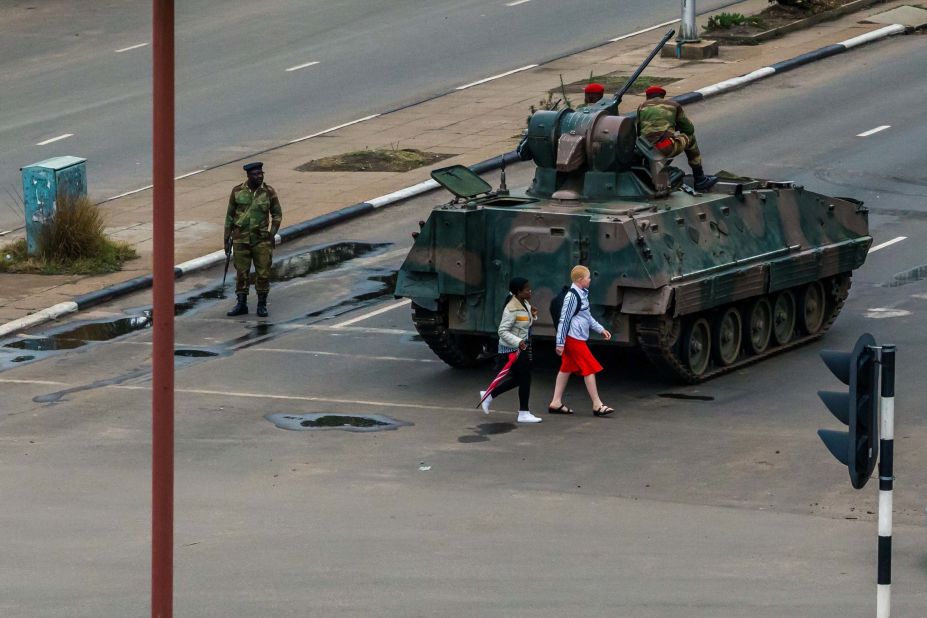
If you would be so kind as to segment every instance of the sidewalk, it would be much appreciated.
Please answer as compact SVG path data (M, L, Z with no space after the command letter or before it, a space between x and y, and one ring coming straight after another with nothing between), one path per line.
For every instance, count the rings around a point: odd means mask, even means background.
M560 74L566 84L596 75L618 71L631 73L666 31L670 25L550 62L539 67L465 89L294 144L286 145L254 157L264 162L267 180L280 194L284 227L427 180L431 169L454 164L471 165L515 148L530 108L560 84ZM140 256L120 272L104 276L49 276L0 274L0 325L82 294L149 273L152 248L151 189L103 203L110 236L133 244ZM874 5L868 9L753 47L722 47L718 58L697 62L656 57L644 74L680 80L667 86L668 96L692 91L819 48L880 28L882 24L860 24L865 17L908 4L899 0ZM176 181L175 264L221 249L222 233L228 196L232 187L245 179L239 161ZM431 166L404 173L362 172L298 172L295 168L313 159L356 150L399 147L457 155ZM747 0L724 11L754 14L768 6L767 0ZM641 101L640 97L626 96L621 110L633 110ZM690 113L697 125L699 111L697 105ZM713 13L698 18L700 28ZM16 237L4 237L4 244Z

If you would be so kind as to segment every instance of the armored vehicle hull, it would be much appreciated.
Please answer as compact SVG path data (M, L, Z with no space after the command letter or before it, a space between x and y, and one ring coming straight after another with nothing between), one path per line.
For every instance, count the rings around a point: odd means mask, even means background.
M698 382L824 335L847 299L852 271L863 264L870 246L867 211L858 200L825 196L791 183L728 176L703 195L684 185L685 174L641 135L634 116L618 114L621 97L674 31L670 31L615 96L580 109L546 110L533 113L518 153L536 164L532 186L509 192L503 179L497 192L462 165L436 170L431 175L456 197L433 211L422 227L398 275L396 296L411 298L415 327L434 352L453 367L473 365L492 348L510 277L526 277L533 285L533 303L541 312L531 336L553 338L556 330L547 308L577 263L591 268L592 280L589 298L593 315L613 333L612 344L640 347L655 365L682 382Z
M396 295L412 299L414 325L435 353L453 367L477 364L484 349L491 350L510 277L521 276L531 280L540 317L532 336L552 339L555 328L547 309L550 301L566 282L572 265L585 264L593 271L589 298L594 316L613 332L613 344L640 347L654 364L682 382L697 382L823 336L839 313L849 292L851 272L863 263L871 243L866 211L859 202L822 195L791 184L748 179L719 183L710 194L694 195L679 191L644 201L613 200L543 199L525 189L501 195L495 193L437 207L423 225L399 273Z

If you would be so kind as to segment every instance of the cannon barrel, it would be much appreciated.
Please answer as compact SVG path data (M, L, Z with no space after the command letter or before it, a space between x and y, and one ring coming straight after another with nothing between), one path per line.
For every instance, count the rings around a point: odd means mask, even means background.
M620 103L624 94L630 89L633 84L643 71L668 41L675 33L675 29L670 29L650 53L647 58L643 61L620 90L617 91L614 98L615 113L617 113L617 107Z

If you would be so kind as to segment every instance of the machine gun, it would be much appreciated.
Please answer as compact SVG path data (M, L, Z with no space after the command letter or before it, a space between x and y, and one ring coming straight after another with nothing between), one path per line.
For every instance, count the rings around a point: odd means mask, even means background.
M223 279L222 284L222 295L224 296L225 285L229 266L232 256L233 243L232 242L232 235L230 234L224 239L224 249L226 257L225 264Z

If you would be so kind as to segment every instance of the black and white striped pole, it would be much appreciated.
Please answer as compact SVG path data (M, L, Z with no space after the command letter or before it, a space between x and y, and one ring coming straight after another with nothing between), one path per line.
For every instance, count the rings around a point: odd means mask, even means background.
M896 347L892 345L881 346L879 361L881 369L880 432L879 487L878 533L877 618L889 618L891 608L891 555L892 533L893 484L894 380Z

